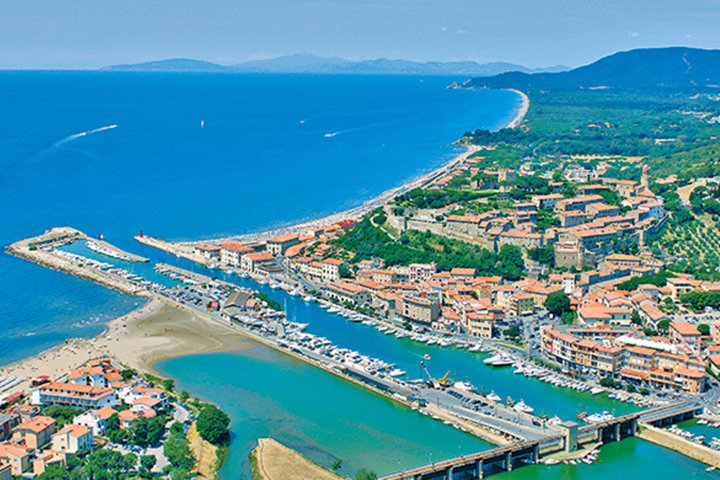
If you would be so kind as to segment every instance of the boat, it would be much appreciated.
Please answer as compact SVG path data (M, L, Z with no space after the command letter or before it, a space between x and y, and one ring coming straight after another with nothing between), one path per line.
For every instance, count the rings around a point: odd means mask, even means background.
M390 377L391 376L394 377L402 376L407 374L407 372L401 369L397 368L394 369L389 372Z
M594 387L591 389L591 393L594 395L596 395L601 393L605 390L603 388L599 387Z
M710 466L705 469L706 472L711 472L715 471L717 467L715 466Z
M486 396L487 399L492 401L497 402L501 401L501 397L498 395L493 392L495 391L491 391L491 393L487 395Z
M524 413L531 413L535 410L534 409L528 405L522 400L521 400L511 407L516 411Z
M428 354L424 354L423 357L426 360L430 360L431 358L432 357Z
M465 381L466 382L457 381L453 386L457 389L466 391L471 392L473 392L477 390L475 386L469 382Z

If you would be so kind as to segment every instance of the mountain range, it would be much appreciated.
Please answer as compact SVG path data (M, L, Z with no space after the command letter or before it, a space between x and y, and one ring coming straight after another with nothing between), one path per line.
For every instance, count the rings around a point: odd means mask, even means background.
M358 61L353 61L337 57L323 57L310 54L296 54L261 60L257 60L231 65L223 65L194 59L172 59L133 64L106 66L103 70L122 71L187 72L274 73L360 74L383 74L488 76L511 71L515 71L527 73L564 71L568 68L560 65L541 69L532 69L517 64L505 62L478 63L473 61L451 62L417 62L405 60L381 59Z
M554 90L603 89L610 88L624 90L720 90L720 50L710 50L682 47L638 49L616 53L602 58L590 64L562 72L529 73L525 72L508 72L485 78L474 78L463 83L462 87L489 88L513 88L527 91Z

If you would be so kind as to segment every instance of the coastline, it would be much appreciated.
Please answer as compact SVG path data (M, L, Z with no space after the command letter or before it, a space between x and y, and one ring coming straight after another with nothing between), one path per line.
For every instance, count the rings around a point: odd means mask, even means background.
M155 364L166 359L195 354L250 349L255 347L245 335L201 313L173 303L157 296L136 310L107 322L103 333L91 338L68 338L65 343L13 363L0 367L0 375L12 375L25 380L2 394L7 395L20 391L28 392L32 379L45 375L53 379L60 379L71 369L75 368L93 358L109 356L130 367L156 375Z
M504 128L508 129L513 129L519 126L526 115L529 109L530 104L529 97L523 92L519 90L515 89L506 89L517 94L521 97L521 105L516 115L512 121Z
M191 252L191 247L202 243L219 244L225 242L251 243L266 240L273 237L291 233L303 232L309 229L325 227L343 220L357 220L367 213L386 204L396 197L416 188L421 188L436 178L443 175L481 149L480 146L464 144L459 138L452 145L464 148L464 151L455 156L445 164L427 173L413 179L399 186L386 190L379 195L366 201L360 206L334 213L323 217L291 223L285 226L252 233L228 236L219 238L215 237L196 240L171 242L155 237L134 237L140 242L183 257L194 261L198 261ZM517 94L521 97L521 104L515 116L504 128L516 128L521 124L529 109L530 103L529 97L522 91L514 89L506 89Z

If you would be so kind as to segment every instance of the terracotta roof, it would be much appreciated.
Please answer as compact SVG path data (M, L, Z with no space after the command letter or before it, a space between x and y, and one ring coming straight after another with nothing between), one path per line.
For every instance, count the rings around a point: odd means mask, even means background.
M283 243L294 240L298 239L298 235L289 233L284 235L269 239L266 243Z
M54 425L56 422L53 418L45 416L36 416L20 424L13 429L13 431L25 431L29 430L36 434L41 432Z
M88 434L92 432L87 428L87 427L75 424L68 424L63 428L55 434L68 434L74 437L79 438Z
M670 323L670 327L675 330L681 335L699 336L700 332L693 326L687 322L683 321L676 321Z
M220 247L223 248L243 253L252 251L253 250L249 247L245 246L235 242L228 242L220 244Z

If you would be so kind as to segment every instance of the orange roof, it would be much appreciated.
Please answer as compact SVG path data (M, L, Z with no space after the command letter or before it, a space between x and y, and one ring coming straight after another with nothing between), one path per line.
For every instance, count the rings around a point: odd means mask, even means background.
M476 272L476 269L472 268L452 268L450 272L451 275L467 275L474 276Z
M67 424L64 428L57 432L57 434L64 434L66 433L74 437L78 438L86 435L92 432L87 428L87 427L75 424Z
M261 261L266 260L271 260L274 258L273 255L266 251L262 251L264 252L258 252L250 253L246 254L247 258L253 262Z
M676 368L674 371L676 375L680 375L692 378L702 378L706 375L703 371L691 369L683 368Z
M195 248L199 250L212 251L216 251L220 249L220 247L214 245L200 244L195 246Z
M266 244L267 243L283 243L294 240L298 239L298 235L290 233L283 235L267 240Z
M245 246L235 242L228 242L220 244L220 247L223 248L243 253L252 251L253 250L249 247Z
M41 432L54 425L56 422L53 418L45 416L38 416L30 419L20 424L13 429L13 431L30 431L36 434Z
M118 412L114 409L110 407L103 407L101 408L93 411L93 412L96 416L105 420L106 420L112 416L114 414Z
M684 335L693 336L699 336L700 332L693 326L687 322L683 321L676 321L671 323L670 322L670 327L675 330L681 335L686 336Z

